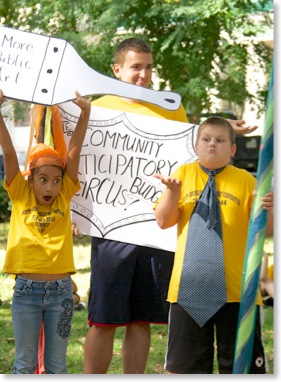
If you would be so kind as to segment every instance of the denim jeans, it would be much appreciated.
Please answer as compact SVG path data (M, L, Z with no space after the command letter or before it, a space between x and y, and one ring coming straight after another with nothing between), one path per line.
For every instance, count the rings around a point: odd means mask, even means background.
M38 344L41 322L44 321L45 339L45 348L44 359L45 369L47 374L66 374L66 355L68 339L71 327L73 312L73 303L71 281L70 277L55 281L43 282L34 281L17 276L15 285L12 306L12 313L15 339L16 353L13 374L34 374L36 369L38 353Z

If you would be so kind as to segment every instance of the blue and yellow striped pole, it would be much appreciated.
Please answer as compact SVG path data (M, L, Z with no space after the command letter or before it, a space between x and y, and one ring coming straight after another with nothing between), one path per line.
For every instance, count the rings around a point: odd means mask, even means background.
M272 64L271 76L267 98L265 122L264 131L261 140L261 148L259 157L257 173L256 194L251 215L244 266L243 280L237 332L233 370L233 374L249 374L252 357L255 323L257 308L256 303L258 290L260 281L260 272L265 236L267 213L261 206L261 198L272 189L273 159L273 127L274 107L273 96L274 68Z

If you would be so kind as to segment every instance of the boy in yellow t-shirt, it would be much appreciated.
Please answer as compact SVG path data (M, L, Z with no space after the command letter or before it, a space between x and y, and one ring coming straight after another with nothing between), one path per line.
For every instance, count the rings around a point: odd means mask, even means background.
M168 344L165 367L169 372L181 374L213 374L214 339L216 335L218 366L220 374L231 374L232 370L241 293L244 258L246 248L248 228L255 189L255 178L245 170L237 168L229 164L236 151L234 129L225 119L218 117L209 117L199 127L195 146L198 157L198 161L180 166L171 176L154 174L167 188L155 204L156 221L161 228L165 229L177 224L178 234L174 264L169 286L168 299L170 303ZM201 312L201 307L192 293L180 294L180 286L187 284L192 279L188 292L193 288L211 290L220 275L224 276L226 285L226 300L218 310L213 309L206 303L202 308L211 311L210 317L200 325L191 315L192 307ZM259 314L257 316L250 374L262 374L266 372L265 359L260 327ZM208 240L208 232L204 231L203 221L212 222L207 228L213 236L220 236L220 225L222 230L223 254L223 268L217 275L218 261L214 270L210 271L211 260L207 255L211 250L212 240ZM221 221L214 219L214 206L201 199L208 177L207 172L218 170L214 177ZM271 235L272 221L273 193L270 192L263 197L261 203L268 213L267 235ZM197 225L190 235L191 218L198 204L202 205L203 213L196 211ZM191 246L185 246L195 241L196 233L199 239L196 243L196 252L194 253ZM218 294L217 289L217 293L208 295L215 305ZM213 255L216 259L221 250L218 245ZM260 293L256 305L263 305ZM197 272L188 272L195 263Z

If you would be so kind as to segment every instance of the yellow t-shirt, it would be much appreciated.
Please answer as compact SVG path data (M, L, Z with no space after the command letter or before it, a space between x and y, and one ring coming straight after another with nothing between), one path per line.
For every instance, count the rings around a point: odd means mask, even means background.
M60 192L51 206L45 206L37 205L34 193L28 182L19 172L9 187L4 181L4 187L7 191L12 202L12 211L8 236L6 256L3 271L10 274L29 273L46 274L75 273L73 255L72 234L71 227L70 204L71 198L80 188L79 180L74 184L70 177L65 172L63 178L63 184Z
M223 171L215 176L218 198L221 207L222 227L224 250L225 271L227 294L227 302L239 302L241 293L244 259L246 248L249 223L253 198L253 192L255 189L255 178L247 171L228 165ZM200 168L198 161L193 163L182 165L172 174L173 177L182 181L181 195L178 206L181 211L181 215L178 224L178 236L173 269L170 281L168 295L168 301L172 303L177 302L180 280L184 257L185 246L190 216L194 208L195 204L203 190L209 176ZM260 295L257 303L262 304ZM159 203L160 197L154 207Z
M133 103L127 102L123 100L117 96L109 95L101 97L96 100L92 101L92 105L116 110L120 110L125 112L129 112L154 117L177 121L182 122L188 122L188 120L184 109L182 105L180 105L180 108L174 111L168 110L160 107L156 105L144 102Z

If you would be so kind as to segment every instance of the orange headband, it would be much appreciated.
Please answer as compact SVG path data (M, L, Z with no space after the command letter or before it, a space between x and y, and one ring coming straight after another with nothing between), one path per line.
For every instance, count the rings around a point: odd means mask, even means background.
M42 143L40 143L36 145L30 150L28 161L29 166L29 170L31 170L38 167L49 165L54 165L60 167L64 170L65 164L65 163L59 155L56 150Z

